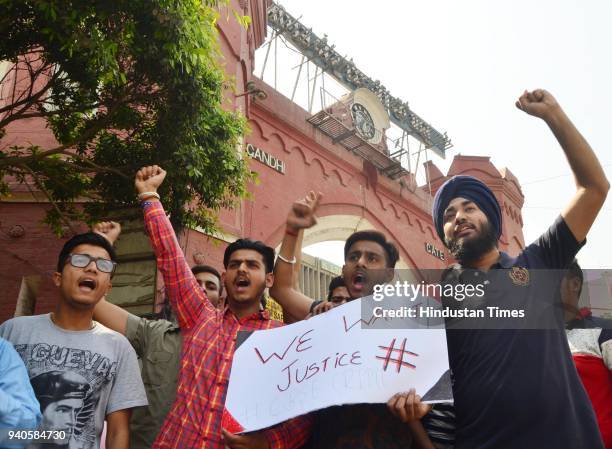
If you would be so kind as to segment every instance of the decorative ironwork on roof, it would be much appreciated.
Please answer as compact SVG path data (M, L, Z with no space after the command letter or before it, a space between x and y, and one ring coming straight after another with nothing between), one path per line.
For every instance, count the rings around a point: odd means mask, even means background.
M446 150L452 146L451 142L446 133L440 133L410 109L408 103L391 95L387 89L378 80L374 80L358 69L352 61L347 59L334 50L334 46L327 43L327 37L320 38L286 11L282 6L272 3L268 9L268 23L276 32L282 35L311 61L351 90L355 90L359 88L367 88L376 94L387 111L392 122L425 145L441 157L445 156Z

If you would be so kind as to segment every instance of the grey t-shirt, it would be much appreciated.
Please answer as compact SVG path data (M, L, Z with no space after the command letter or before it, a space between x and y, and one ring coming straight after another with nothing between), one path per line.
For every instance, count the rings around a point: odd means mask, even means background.
M92 329L83 331L64 330L53 323L49 314L10 319L0 326L0 336L11 342L23 360L28 371L31 384L40 403L43 416L41 430L64 430L66 440L54 442L71 448L90 449L99 448L105 416L119 410L148 405L135 353L126 338L96 322Z

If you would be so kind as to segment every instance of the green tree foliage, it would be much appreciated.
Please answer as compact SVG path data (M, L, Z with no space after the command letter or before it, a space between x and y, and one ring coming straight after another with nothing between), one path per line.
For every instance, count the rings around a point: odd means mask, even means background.
M231 207L237 199L245 195L249 172L237 149L245 127L244 118L222 109L224 76L219 63L216 23L219 16L215 1L187 0L0 0L0 61L10 61L9 71L4 75L0 105L0 162L0 195L8 195L8 180L31 184L47 196L53 206L46 220L57 230L69 220L91 220L103 217L110 209L136 204L133 183L134 172L142 165L157 164L168 170L168 177L160 193L175 225L200 226L211 232L215 227L215 212L224 207ZM10 147L11 124L34 117L45 118L57 142L46 149L26 143ZM21 88L12 93L8 81L17 79ZM85 210L73 204L85 199Z

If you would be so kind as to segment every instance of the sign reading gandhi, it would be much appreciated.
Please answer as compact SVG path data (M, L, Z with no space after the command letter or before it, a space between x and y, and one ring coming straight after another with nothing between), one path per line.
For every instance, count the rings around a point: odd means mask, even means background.
M233 359L222 425L231 432L247 432L265 428L313 411L335 405L362 403L385 403L396 393L415 389L425 402L450 402L452 398L445 331L443 328L399 329L386 326L382 329L373 328L378 318L372 315L362 317L361 301L372 301L370 297L353 301L321 315L284 327L254 332L236 349Z
M259 161L282 174L285 174L286 168L285 162L268 153L263 150L256 147L251 144L246 144L246 150L248 154L251 158Z

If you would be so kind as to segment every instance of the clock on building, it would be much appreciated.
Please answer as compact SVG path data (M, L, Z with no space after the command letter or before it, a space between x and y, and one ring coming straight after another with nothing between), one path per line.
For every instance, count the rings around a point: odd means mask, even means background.
M376 134L376 130L374 122L370 114L364 105L354 102L351 107L351 114L355 128L360 136L364 139L368 141L374 139Z

